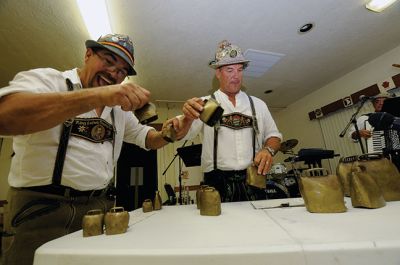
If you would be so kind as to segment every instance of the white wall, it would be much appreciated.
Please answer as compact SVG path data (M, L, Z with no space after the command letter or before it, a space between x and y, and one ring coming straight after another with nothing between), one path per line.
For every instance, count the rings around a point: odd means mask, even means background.
M400 45L394 49L367 63L336 80L328 84L316 91L302 98L274 115L279 128L282 132L285 139L289 139L294 138L299 140L299 143L295 150L296 151L302 148L310 148L314 147L321 148L326 148L320 127L319 120L310 121L308 117L309 112L349 95L355 92L370 86L400 73L400 69L391 65L400 63ZM342 124L344 129L346 124Z

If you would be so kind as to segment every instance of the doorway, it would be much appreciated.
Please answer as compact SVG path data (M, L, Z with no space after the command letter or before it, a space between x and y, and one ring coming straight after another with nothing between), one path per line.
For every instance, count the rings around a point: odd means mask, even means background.
M124 210L131 211L142 207L142 204L145 199L149 199L153 200L156 190L158 190L157 175L157 150L151 150L147 151L134 144L123 143L123 145L117 166L117 171L116 188L117 194L116 201L116 205L124 207Z

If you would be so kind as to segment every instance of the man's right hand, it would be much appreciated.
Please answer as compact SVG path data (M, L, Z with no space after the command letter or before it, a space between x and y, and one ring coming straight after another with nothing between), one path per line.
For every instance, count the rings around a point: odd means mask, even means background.
M120 84L104 87L98 89L101 89L102 96L106 106L112 107L117 105L121 106L121 109L125 111L131 111L139 109L149 102L150 98L150 92L138 85L131 82L124 82Z
M186 119L193 120L199 118L200 114L203 110L204 103L202 99L195 97L186 101L183 106L182 110L184 115Z
M174 128L176 136L176 139L179 140L186 136L194 120L199 118L200 114L203 110L204 101L202 99L194 97L195 98L188 99L184 104L182 108L183 114L183 115L176 117L173 118L167 121Z
M366 139L370 138L372 135L371 131L364 129L360 129L362 130L359 130L360 137ZM358 136L356 131L352 133L352 138L356 140L358 139Z

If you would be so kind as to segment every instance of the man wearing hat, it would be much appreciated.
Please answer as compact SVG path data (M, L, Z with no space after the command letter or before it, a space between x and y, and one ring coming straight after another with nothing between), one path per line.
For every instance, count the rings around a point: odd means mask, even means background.
M367 128L368 115L364 114L357 118L357 126L359 130L359 136L356 130L355 126L350 127L348 134L350 138L354 140L354 142L358 142L359 137L360 135L360 137L364 139L368 139L372 137L372 132L371 130ZM380 93L374 97L373 96L372 103L375 112L380 112L382 109L384 101L388 98L394 96L386 92L382 92L384 93Z
M204 184L215 187L219 192L223 202L263 199L267 198L264 190L251 187L246 184L246 169L252 164L256 166L259 174L266 174L271 168L273 157L279 149L282 136L277 127L265 102L253 96L249 96L241 90L243 71L250 61L244 58L239 47L225 40L219 44L214 60L208 65L215 70L215 74L221 87L210 96L199 98L193 98L186 101L183 107L184 118L174 120L174 126L183 134L187 133L183 140L193 138L200 133L203 137L201 161L204 174ZM198 119L203 110L204 100L211 97L216 99L224 110L222 117L215 127L210 127Z
M0 89L0 135L12 136L14 153L8 178L10 186L4 216L4 228L2 245L3 265L18 264L32 264L34 252L43 243L64 235L81 229L82 218L89 210L96 209L108 210L115 203L107 195L106 189L112 178L123 142L133 143L145 149L156 149L167 144L159 132L148 126L141 125L131 111L140 108L149 101L149 91L133 83L120 83L129 75L135 75L134 64L134 51L132 42L128 36L117 34L108 34L95 41L87 40L83 67L62 72L51 68L35 69L18 73L8 86Z

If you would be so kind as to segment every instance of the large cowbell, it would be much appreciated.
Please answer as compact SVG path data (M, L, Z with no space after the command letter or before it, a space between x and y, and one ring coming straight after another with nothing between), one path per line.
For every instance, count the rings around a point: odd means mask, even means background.
M135 116L136 116L141 124L148 124L158 119L158 115L156 110L156 106L153 103L149 102L141 108L134 111Z
M146 104L142 107L143 108L137 109L133 112L141 124L148 124L158 119L158 115L156 110L156 106L152 103L150 102ZM132 76L127 76L121 84L125 84L130 83L134 84Z
M203 110L200 115L200 120L201 120L209 126L212 127L220 120L223 114L224 110L216 100L212 98L204 100L205 105Z

